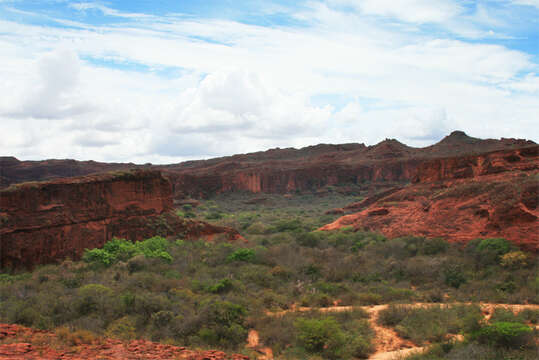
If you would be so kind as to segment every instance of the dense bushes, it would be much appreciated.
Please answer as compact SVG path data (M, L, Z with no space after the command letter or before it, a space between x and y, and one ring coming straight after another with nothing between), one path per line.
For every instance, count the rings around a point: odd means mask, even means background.
M366 319L367 315L363 310L337 313L330 315L314 312L303 314L292 313L276 317L268 317L257 319L254 325L259 332L263 343L272 347L277 358L296 358L305 359L318 356L325 359L339 359L366 358L374 350L372 342L374 334Z
M345 345L345 337L339 325L334 318L330 317L323 319L308 319L300 318L294 323L297 333L298 344L304 348L308 353L315 354L319 354L328 359L342 359Z
M532 329L529 327L523 324L515 322L495 322L483 327L473 334L473 338L484 344L497 346L498 347L517 348L530 344L532 340Z
M271 319L264 315L267 310L278 311L298 306L367 305L389 303L479 301L525 303L539 303L539 279L534 268L535 256L515 249L502 239L475 240L465 247L440 240L409 236L390 240L379 234L346 228L332 233L315 230L332 219L322 213L330 207L341 207L352 200L333 193L322 199L300 195L292 199L274 197L263 205L246 205L240 196L234 201L223 198L188 211L204 218L209 211L221 213L219 224L250 230L242 233L249 241L247 245L223 241L169 240L158 237L135 243L115 238L100 249L86 250L83 262L66 261L59 265L40 266L31 273L0 274L0 320L48 329L64 326L125 339L142 337L182 345L242 349L249 327L259 330L263 343L272 347L277 357L294 359L365 357L371 350L372 331L363 314L332 314L333 321L324 315L302 314ZM450 308L414 309L392 306L380 313L380 323L395 327L399 334L419 342L441 342L447 332L475 333L482 329L481 316L474 308ZM537 322L537 312L529 311L517 315L496 311L490 325L500 322ZM326 334L331 333L321 352L316 345L317 333ZM480 351L495 346L470 340L474 346L469 349ZM461 345L456 345L438 358L463 352ZM489 337L493 330L484 330Z
M164 237L156 236L145 240L134 243L128 240L115 238L105 244L102 249L86 249L82 259L86 262L91 264L109 266L118 261L126 261L137 255L142 255L147 258L157 258L169 262L173 261L169 252L167 252L168 242Z
M474 306L442 306L420 307L415 308L395 305L390 305L387 309L383 310L379 313L379 321L382 325L389 326L394 326L396 331L401 337L409 339L418 344L435 341L437 342L442 341L447 334L456 334L468 328L473 328L481 318L481 313L478 307Z

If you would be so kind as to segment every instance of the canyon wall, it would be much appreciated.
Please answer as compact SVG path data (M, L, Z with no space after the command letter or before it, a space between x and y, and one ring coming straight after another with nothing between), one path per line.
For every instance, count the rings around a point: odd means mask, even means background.
M344 212L352 212L323 227L322 230L333 230L350 226L358 230L378 231L391 238L409 235L444 238L448 240L465 242L477 238L502 237L532 251L539 251L539 212L537 208L539 181L539 146L524 149L500 151L480 155L431 160L421 163L414 178L414 184L384 192L358 203L352 204L340 210Z
M192 220L184 220L171 213L173 204L171 184L159 171L143 170L128 171L54 180L47 182L20 184L0 191L0 268L30 267L35 265L49 263L69 257L77 260L86 248L100 247L107 241L115 237L125 238L136 241L156 235L175 235L187 238L212 237L217 234L222 234L227 238L233 240L242 238L235 230Z
M135 171L56 180L42 183L26 183L0 191L0 217L2 224L0 231L0 267L16 267L47 263L68 257L76 259L80 257L85 248L100 247L114 236L138 240L153 235L149 224L162 214L172 208L171 185L158 171Z
M282 194L296 192L315 191L323 187L344 184L351 184L401 182L409 182L415 176L417 167L421 162L415 159L401 159L350 165L331 161L326 163L318 162L302 163L292 169L278 164L267 164L262 168L242 168L238 163L236 168L230 166L226 171L210 172L183 172L167 171L167 176L174 185L174 196L180 198L185 197L204 198L215 194L238 191L243 191L255 193L278 193Z

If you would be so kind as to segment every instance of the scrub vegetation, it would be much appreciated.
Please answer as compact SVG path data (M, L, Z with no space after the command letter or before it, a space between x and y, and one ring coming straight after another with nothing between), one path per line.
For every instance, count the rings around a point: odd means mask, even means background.
M463 359L462 354L475 354L469 359L503 358L528 359L537 349L533 339L537 335L530 325L537 324L538 312L527 311L516 314L497 311L488 322L484 320L478 307L473 305L409 308L398 304L469 302L539 304L539 280L536 257L515 247L503 239L476 239L465 246L434 239L412 236L389 240L380 234L349 229L323 233L316 229L337 217L323 212L361 199L355 196L330 192L322 197L311 195L296 195L289 199L279 195L266 195L252 204L253 195L233 194L218 196L195 207L178 208L178 215L192 217L237 228L248 241L233 243L218 239L211 241L155 237L136 243L121 239L113 239L101 249L87 250L80 261L65 260L62 264L41 266L30 272L7 272L0 274L0 321L53 330L85 331L93 336L106 336L124 339L142 338L185 346L220 349L248 353L245 347L248 330L257 329L261 343L271 348L279 359L334 359L365 358L375 350L374 331L366 313L360 309L341 313L305 312L289 312L279 317L268 314L300 307L322 308L331 306L393 304L379 313L378 324L395 330L399 336L416 344L440 344L431 347L428 354L414 355L413 359ZM462 334L465 340L457 341L448 339L447 334Z

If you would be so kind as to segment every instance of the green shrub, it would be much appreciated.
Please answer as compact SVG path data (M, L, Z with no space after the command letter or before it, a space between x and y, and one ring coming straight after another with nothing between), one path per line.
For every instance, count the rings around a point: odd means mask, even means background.
M330 317L323 319L298 319L294 324L297 331L297 338L299 345L303 347L309 353L322 355L326 358L331 359L337 359L342 358L346 339L340 326L334 318Z
M503 255L507 253L511 250L511 243L503 238L490 238L488 239L484 239L477 245L477 250L481 252L489 252L494 253L499 256Z
M460 267L455 266L451 266L453 267L446 268L444 272L444 281L446 285L453 287L457 290L462 284L466 283L467 280Z
M137 253L143 254L146 258L159 258L164 260L169 263L172 262L172 256L167 252L168 246L168 242L165 238L158 236L154 236L154 237L135 243L137 249Z
M468 247L471 247L474 253L479 264L484 265L489 265L498 264L502 256L511 251L512 247L511 243L506 240L502 238L491 238L485 239L479 241L475 241L468 245Z
M120 339L125 340L133 340L136 336L136 324L134 319L130 317L126 316L112 322L106 329L105 334L108 337Z
M531 342L533 330L524 324L512 322L495 322L490 325L485 326L472 335L476 339L481 343L499 347L516 348L527 345Z
M119 261L127 261L138 255L143 255L147 258L158 258L170 263L172 261L172 257L168 251L168 242L164 237L157 236L138 242L134 243L128 240L115 238L105 244L102 249L85 249L82 259L86 262L92 264L103 265L107 267Z
M278 232L289 232L300 231L302 228L302 223L300 219L296 218L296 219L285 220L281 220L276 223L275 227L275 231Z
M100 249L96 248L97 249L86 249L83 255L82 260L88 263L98 265L109 266L117 261L116 256L104 249Z
M165 310L161 310L151 315L151 320L153 325L158 328L162 328L166 326L171 322L174 317L174 313L170 311Z
M233 288L233 284L231 280L227 278L221 280L215 284L207 287L207 291L211 293L218 294L224 293L229 291Z
M103 250L114 256L115 260L126 261L133 257L137 252L137 246L132 242L124 239L114 238L103 245Z
M242 249L238 249L228 256L227 260L230 261L235 261L252 262L255 258L255 254L254 250L250 249L246 249L244 248Z

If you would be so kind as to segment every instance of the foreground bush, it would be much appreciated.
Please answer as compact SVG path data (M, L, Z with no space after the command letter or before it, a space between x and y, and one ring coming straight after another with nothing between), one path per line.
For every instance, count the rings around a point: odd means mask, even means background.
M338 359L343 357L342 354L344 349L345 337L339 325L335 320L336 319L330 317L325 319L299 319L295 322L295 326L298 333L298 343L309 353L324 355L325 358L332 359Z
M532 334L533 330L529 327L523 324L514 322L494 322L493 324L485 326L472 335L476 339L481 343L498 347L517 348L528 345L532 342Z

